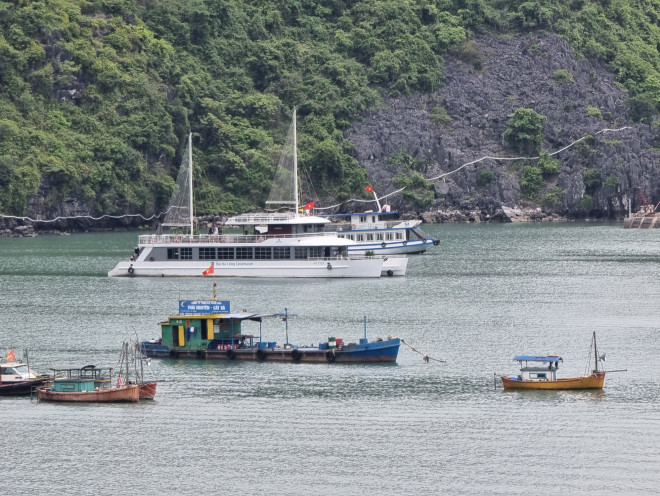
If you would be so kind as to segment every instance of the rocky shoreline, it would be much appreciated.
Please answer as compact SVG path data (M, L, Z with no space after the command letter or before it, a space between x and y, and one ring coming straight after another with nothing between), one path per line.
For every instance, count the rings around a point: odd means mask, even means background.
M514 207L501 206L495 209L489 210L474 209L470 210L453 209L447 210L434 210L425 212L420 215L414 212L403 213L400 217L405 220L419 219L428 224L461 223L515 223L546 222L601 221L605 219L583 218L570 218L553 213L548 213L537 207L514 206ZM104 221L102 225L94 225L92 221L81 222L81 219L61 219L56 222L50 222L46 225L41 221L33 221L22 218L6 217L0 219L0 237L34 237L40 234L67 234L75 232L88 232L121 231L143 229L156 230L157 223L139 225L125 220ZM212 226L223 227L228 215L224 214L211 214L195 218L195 225L202 233Z

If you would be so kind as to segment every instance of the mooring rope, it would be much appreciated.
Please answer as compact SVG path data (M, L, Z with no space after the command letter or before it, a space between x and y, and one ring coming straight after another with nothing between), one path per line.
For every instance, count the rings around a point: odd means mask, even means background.
M422 352L418 350L409 344L402 338L401 337L400 341L407 346L414 352L419 354L422 355L423 360L426 364L427 363L431 360L442 363L446 363L446 361L431 357L429 355Z

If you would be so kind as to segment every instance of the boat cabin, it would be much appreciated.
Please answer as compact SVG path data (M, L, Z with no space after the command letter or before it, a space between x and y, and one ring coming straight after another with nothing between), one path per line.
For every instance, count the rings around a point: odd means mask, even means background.
M21 381L26 381L38 378L37 375L30 371L25 363L17 362L12 362L10 363L4 363L0 364L0 384Z
M236 349L247 346L253 347L255 335L244 333L243 325L245 321L259 322L259 341L261 341L261 326L263 318L273 315L242 312L234 313L229 312L229 302L213 301L204 302L200 301L187 301L181 300L179 303L180 311L179 315L168 317L167 321L159 323L161 327L161 339L159 345L167 346L172 349L201 350L211 349L222 350ZM207 309L213 310L219 308L227 309L227 313L205 313Z
M520 381L557 381L556 373L560 362L563 361L561 357L555 355L545 356L520 355L514 357L514 360L519 361L520 365L520 373L516 379Z
M112 387L112 367L97 367L94 365L87 365L82 367L70 366L60 366L51 368L55 377L53 391L60 392L88 392Z

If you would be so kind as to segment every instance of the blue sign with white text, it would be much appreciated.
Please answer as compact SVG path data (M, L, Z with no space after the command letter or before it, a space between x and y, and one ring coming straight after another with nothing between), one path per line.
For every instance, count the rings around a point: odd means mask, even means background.
M226 313L230 312L230 301L223 301L213 300L207 301L185 300L179 300L179 313L194 313L203 314Z

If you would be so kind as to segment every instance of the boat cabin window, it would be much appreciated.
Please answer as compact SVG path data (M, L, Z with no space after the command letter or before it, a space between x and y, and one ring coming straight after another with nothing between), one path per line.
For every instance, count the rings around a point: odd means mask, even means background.
M168 248L167 251L167 256L168 260L178 260L179 258L179 249L177 248Z
M359 222L362 223L366 223L367 221L367 217L368 216L363 215L359 216Z
M232 247L221 247L217 249L217 258L220 260L225 260L234 259L234 248Z
M289 259L290 257L290 252L288 247L274 247L273 250L273 259Z
M364 236L363 234L360 234L356 235L356 241L359 242L363 242L364 240Z
M216 248L214 247L200 247L199 250L199 259L202 260L212 260L216 259Z
M265 248L263 247L257 247L254 249L255 259L262 260L267 260L272 258L271 254L272 250L270 247Z
M386 238L388 241L392 241L394 239L393 237L393 233L389 232L386 233Z
M323 247L312 247L310 248L310 252L309 254L311 258L319 258L324 256L323 249Z
M4 375L10 375L15 374L17 373L13 367L6 367L0 369L0 373Z
M378 241L382 241L384 238L383 233L378 233L376 234L376 238Z
M236 250L236 259L241 260L249 260L253 258L252 253L252 247L237 247Z
M546 373L530 373L529 375L530 379L545 379L547 378Z
M366 240L369 241L373 241L374 239L374 234L372 233L367 233L366 236Z
M348 235L347 238L354 241L355 240L355 236L353 235Z
M396 235L396 239L399 240L403 239L403 233L401 232L397 232L395 233Z
M374 223L377 221L377 217L374 215L373 217L372 215L372 219L371 222Z
M294 258L297 259L306 259L307 257L307 248L305 247L296 247L294 253Z
M193 257L192 252L192 247L182 247L184 248L180 248L180 259L185 260L192 260Z

